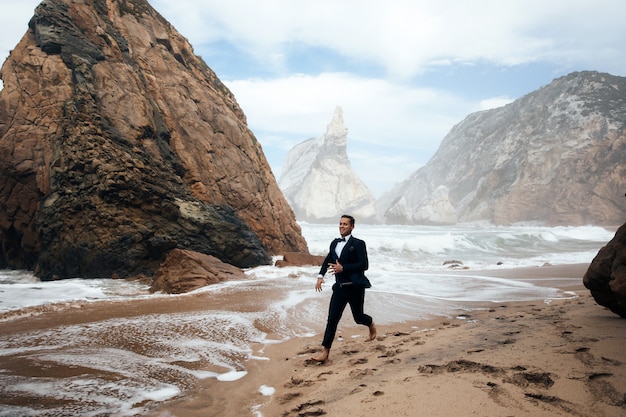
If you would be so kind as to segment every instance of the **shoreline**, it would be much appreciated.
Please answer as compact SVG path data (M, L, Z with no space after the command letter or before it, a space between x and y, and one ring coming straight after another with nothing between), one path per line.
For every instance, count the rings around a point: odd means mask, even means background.
M307 359L320 349L321 335L293 339L280 343L255 347L254 355L266 359L249 361L247 375L238 381L230 382L201 381L196 388L184 396L161 404L148 415L156 417L237 416L289 417L326 415L339 416L385 415L396 416L428 415L433 416L467 415L512 416L610 416L626 414L626 365L623 361L623 347L626 343L626 322L595 302L581 281L588 264L480 271L484 275L532 280L549 286L559 281L562 289L576 295L572 298L547 301L540 300L497 303L480 303L454 317L438 317L378 326L378 340L366 343L367 328L341 325L329 361L321 366ZM477 271L452 271L461 274L475 274Z
M365 306L377 321L378 338L366 343L367 328L354 324L348 312L341 321L329 361L321 366L307 360L319 350L326 315L320 312L319 321L312 323L315 334L278 341L285 332L273 333L271 321L253 320L253 334L267 335L233 353L244 361L233 370L246 372L228 376L228 370L201 358L215 353L206 341L221 341L206 331L229 329L229 325L213 326L208 311L234 305L230 315L264 312L268 304L281 297L274 285L254 286L254 291L240 292L223 291L121 301L80 302L29 309L0 321L0 334L6 350L0 361L7 388L15 384L26 384L24 394L9 388L3 401L3 405L55 413L55 401L67 402L77 410L107 412L107 400L114 415L137 415L157 417L291 417L324 415L343 416L381 415L400 416L426 415L433 416L467 415L512 416L605 416L626 415L626 365L622 356L626 340L626 322L596 303L581 282L589 264L577 264L489 270L449 270L443 274L472 275L522 281L559 290L554 298L506 302L454 302L444 310L436 303L402 303L400 299L374 293ZM111 397L90 409L91 392L33 391L33 387L68 386L89 379L95 386L114 384L118 393L102 393ZM169 339L184 347L167 353ZM327 308L326 299L315 299L315 309ZM201 349L185 349L186 343L203 345ZM523 300L539 292L519 293ZM185 327L173 334L169 325ZM138 375L126 375L136 365ZM67 360L47 359L56 355Z

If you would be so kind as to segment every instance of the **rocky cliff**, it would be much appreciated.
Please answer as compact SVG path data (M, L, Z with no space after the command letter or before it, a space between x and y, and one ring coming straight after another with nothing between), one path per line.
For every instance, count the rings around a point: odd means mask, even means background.
M621 225L626 215L623 197L626 187L626 78L595 72L577 72L557 79L548 85L503 107L472 114L452 129L442 142L437 152L428 163L380 199L377 204L378 215L387 223L421 223L452 224L457 222L490 221L496 224L508 224L518 222L534 222L550 225Z
M307 140L297 145L288 152L279 182L281 189L296 214L298 220L313 222L338 222L339 217L345 213L355 216L360 223L375 220L375 197L352 169L346 151L348 130L344 124L342 108L337 107L331 121L327 127L326 133L319 137Z
M230 92L207 65L193 53L191 45L144 0L91 1L45 0L37 7L28 30L2 67L3 88L0 98L0 267L34 269L41 278L133 276L142 273L151 275L169 251L175 248L200 252L241 268L272 262L269 255L308 249L292 210L283 196L256 139L246 124L245 115Z

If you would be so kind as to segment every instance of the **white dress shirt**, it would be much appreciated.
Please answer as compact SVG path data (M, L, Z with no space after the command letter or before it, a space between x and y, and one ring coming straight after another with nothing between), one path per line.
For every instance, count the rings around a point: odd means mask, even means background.
M342 251L350 237L352 236L350 235L348 235L344 237L345 241L339 241L336 246L335 250L337 257L338 258L339 258L342 252Z

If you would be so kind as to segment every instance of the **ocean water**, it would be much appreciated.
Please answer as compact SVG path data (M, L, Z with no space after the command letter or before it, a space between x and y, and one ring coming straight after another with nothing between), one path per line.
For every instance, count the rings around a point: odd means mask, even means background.
M287 267L263 266L246 271L247 280L220 283L183 295L150 294L145 284L120 280L67 280L42 283L28 271L0 271L0 329L14 320L28 318L34 320L51 311L72 313L86 306L97 309L152 300L187 305L199 297L207 302L200 308L180 309L90 320L68 325L28 328L0 337L0 416L101 415L131 416L145 414L160 402L182 395L200 380L235 381L245 377L249 361L264 360L262 347L294 337L320 335L323 330L332 278L327 276L326 290L318 293L313 290L318 267ZM366 294L366 310L380 324L417 320L435 315L452 315L481 303L533 300L546 301L574 296L563 289L536 282L532 278L506 279L491 277L484 270L588 263L615 233L600 227L541 227L533 226L499 227L480 225L445 227L357 225L353 234L367 242L370 265L367 275L374 286ZM332 239L338 235L338 226L301 223L302 230L312 254L325 254ZM348 311L339 327L354 326ZM259 395L271 395L273 388L265 385L259 387ZM450 269L447 260L467 270L461 274ZM562 282L570 280L580 283L582 278L563 277ZM32 371L17 372L15 363Z

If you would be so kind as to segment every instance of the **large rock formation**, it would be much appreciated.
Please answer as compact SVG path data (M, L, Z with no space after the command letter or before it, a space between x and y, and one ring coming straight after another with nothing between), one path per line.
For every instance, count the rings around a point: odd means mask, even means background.
M626 224L623 224L617 231L613 239L601 249L591 263L583 278L583 282L586 288L588 288L597 303L609 309L623 318L626 318Z
M241 268L271 263L270 255L293 251L308 251L292 210L283 196L256 139L247 126L244 114L231 93L208 66L194 54L190 44L144 0L96 1L45 0L37 7L28 30L2 67L3 88L0 98L0 267L34 269L41 278L132 276L138 274L151 275L170 250L177 248L201 252Z
M490 221L496 224L508 224L518 222L534 222L550 225L620 225L626 217L626 209L622 201L626 184L626 78L595 72L578 72L556 79L550 84L503 107L472 114L450 131L431 160L406 180L381 197L377 203L378 216L387 223L422 223L451 224L457 222Z
M298 220L313 222L337 222L340 216L345 213L353 214L361 223L375 220L375 197L353 170L347 155L347 129L344 124L342 108L337 107L324 135L307 140L297 145L288 152L279 182L280 187L295 213Z

